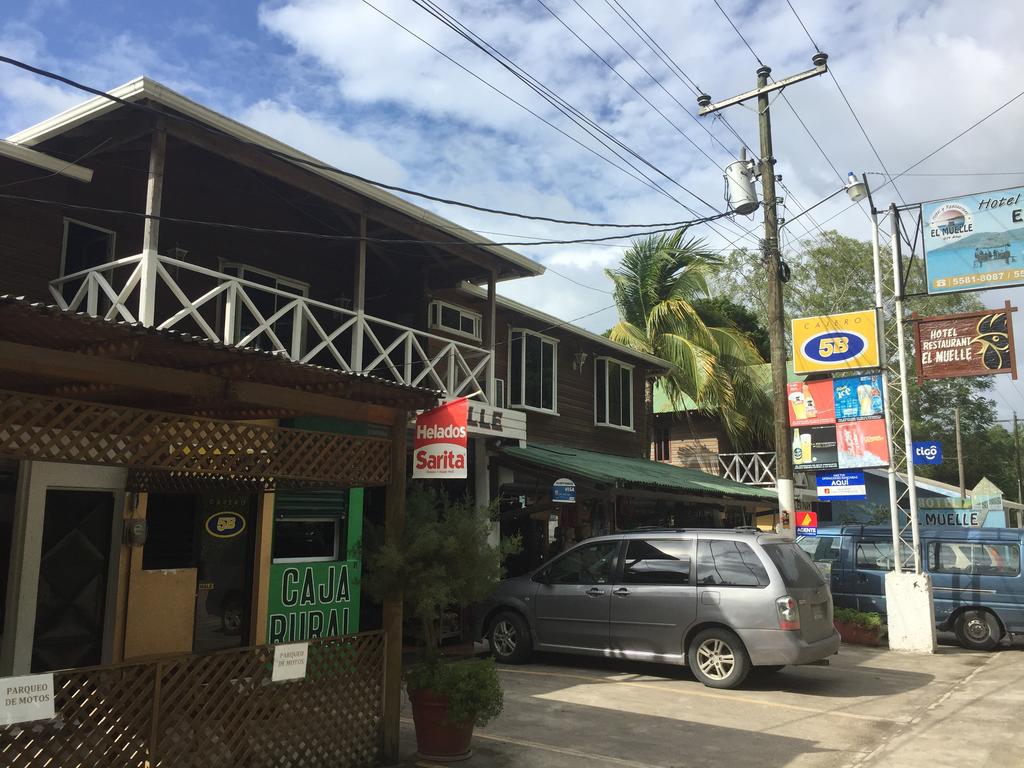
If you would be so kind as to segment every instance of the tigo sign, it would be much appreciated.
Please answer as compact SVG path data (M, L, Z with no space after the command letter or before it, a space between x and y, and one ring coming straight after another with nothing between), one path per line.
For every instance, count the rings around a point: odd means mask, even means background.
M913 444L913 463L917 465L942 464L943 458L941 442L935 441L915 441Z
M810 511L795 511L796 524L796 531L798 535L811 536L817 536L818 520L816 512Z
M794 350L794 370L799 374L870 368L877 368L880 364L877 325L877 316L875 310L864 311L796 319L792 321L792 331Z
M467 477L468 403L466 398L461 398L420 414L416 417L413 456L413 478L426 478L463 479Z

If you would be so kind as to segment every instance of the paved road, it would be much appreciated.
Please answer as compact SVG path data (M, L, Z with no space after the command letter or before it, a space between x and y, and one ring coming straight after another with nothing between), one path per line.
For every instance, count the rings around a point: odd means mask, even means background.
M462 765L502 768L664 768L814 766L857 768L970 768L987 765L1024 766L1024 648L1014 648L983 655L943 645L934 656L912 655L845 646L829 667L799 667L750 681L740 691L716 691L696 683L686 670L654 665L546 655L530 665L499 667L506 694L505 713L475 735L474 756ZM415 750L409 711L403 718L403 744L407 754ZM429 765L409 758L407 765Z

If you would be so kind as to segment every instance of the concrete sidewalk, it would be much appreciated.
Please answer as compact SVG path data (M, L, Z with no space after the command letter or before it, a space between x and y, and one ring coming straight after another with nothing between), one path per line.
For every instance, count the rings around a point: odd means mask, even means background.
M682 668L575 657L546 656L531 665L499 667L506 694L505 713L474 736L474 756L462 765L510 768L687 768L705 766L845 766L849 768L1024 766L1024 742L1018 724L1024 721L1024 653L1019 647L986 654L942 646L935 655L911 655L845 645L830 667L794 667L773 675L752 677L740 691L720 691L703 687ZM408 755L405 765L429 765L412 757L415 745L410 711L403 712L403 754Z

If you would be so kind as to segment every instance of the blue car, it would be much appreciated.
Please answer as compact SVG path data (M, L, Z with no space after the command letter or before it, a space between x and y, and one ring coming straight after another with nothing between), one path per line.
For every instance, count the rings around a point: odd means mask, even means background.
M960 645L973 650L992 650L1003 637L1024 633L1024 579L1021 572L1021 548L1024 541L1024 530L999 528L960 528L940 526L921 526L920 539L922 568L932 576L936 622L938 630L955 632ZM894 568L892 530L886 526L845 525L820 528L816 537L800 537L797 543L828 576L835 606L886 615L885 583L885 574ZM900 556L903 562L912 561L912 553L906 548Z

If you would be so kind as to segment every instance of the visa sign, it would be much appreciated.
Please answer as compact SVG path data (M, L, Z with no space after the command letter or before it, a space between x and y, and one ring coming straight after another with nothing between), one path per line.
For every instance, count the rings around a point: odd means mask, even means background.
M797 374L876 368L880 366L877 321L875 309L834 315L801 318L792 320L792 332L794 348L794 369Z
M913 463L916 465L928 465L941 464L943 460L941 441L913 441Z

